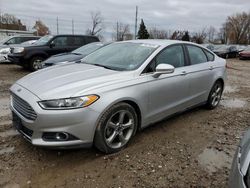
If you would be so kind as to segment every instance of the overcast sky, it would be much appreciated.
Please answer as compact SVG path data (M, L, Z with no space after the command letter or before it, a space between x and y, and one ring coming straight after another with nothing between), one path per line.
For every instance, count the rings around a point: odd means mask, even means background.
M72 19L74 19L75 33L84 33L90 24L90 11L100 11L104 19L105 31L104 35L109 38L116 23L118 21L131 25L131 32L134 33L135 11L135 7L137 4L139 8L138 19L143 18L147 27L155 27L168 30L182 30L197 31L205 27L213 26L218 29L225 20L227 16L243 11L250 12L250 0L168 0L90 0L88 1L78 0L0 0L0 12L14 14L19 18L31 29L36 19L41 19L48 25L53 34L56 34L56 18L58 15L59 21L59 33L71 33L72 29Z

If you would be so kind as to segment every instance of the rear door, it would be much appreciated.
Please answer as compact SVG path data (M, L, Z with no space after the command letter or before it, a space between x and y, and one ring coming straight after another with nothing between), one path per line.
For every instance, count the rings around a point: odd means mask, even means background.
M189 94L189 106L197 105L198 104L206 101L209 93L213 84L213 77L214 71L213 58L214 60L213 54L200 47L193 45L189 44L185 44L185 46L186 52L189 58L189 66L187 66L187 71L189 75L189 77L190 83L188 91L189 90L188 96Z

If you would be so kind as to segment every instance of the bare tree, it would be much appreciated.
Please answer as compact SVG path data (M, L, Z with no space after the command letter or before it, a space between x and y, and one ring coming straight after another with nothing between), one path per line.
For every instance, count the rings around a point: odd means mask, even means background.
M249 31L250 25L250 13L248 13L242 12L244 13L239 13L235 15L231 16L228 17L225 24L225 28L224 26L226 36L228 39L230 43L241 44L247 44L249 39L248 38Z
M215 27L211 26L207 29L207 35L209 42L214 42L216 34L216 30Z
M36 33L38 36L42 36L47 35L50 33L49 29L41 20L37 20L34 26L33 25L33 29L37 30L36 31Z
M26 26L22 24L21 20L16 17L16 16L10 14L4 13L6 14L0 15L0 29L4 29L21 30L26 30Z
M133 36L132 35L130 31L130 29L129 24L124 24L120 22L117 22L116 26L114 26L114 27L113 40L120 41L127 40L131 40Z
M185 32L183 31L179 31L177 30L173 32L170 38L174 40L182 40L183 35L184 37Z
M203 28L203 29L193 34L192 41L197 43L200 44L204 43L204 41L206 38L207 37L206 28Z
M104 20L101 14L101 12L97 11L99 12L91 12L91 24L92 24L91 28L87 29L86 33L89 35L96 35L100 34L100 33L102 30L104 26L103 27L103 22Z
M162 30L155 28L157 27L154 27L149 29L149 34L151 39L168 39L168 32L166 30L160 29Z

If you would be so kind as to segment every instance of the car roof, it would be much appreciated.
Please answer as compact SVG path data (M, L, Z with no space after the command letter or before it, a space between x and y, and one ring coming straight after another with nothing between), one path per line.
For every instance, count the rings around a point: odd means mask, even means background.
M199 46L199 45L196 44L191 42L177 40L161 39L137 39L139 40L135 40L123 41L124 42L141 43L149 44L153 45L166 46L174 44L182 43L181 44L185 43L186 44L191 44Z
M60 34L56 35L50 35L54 37L61 36L71 36L84 37L90 37L97 38L97 36L90 35L86 35L74 34Z

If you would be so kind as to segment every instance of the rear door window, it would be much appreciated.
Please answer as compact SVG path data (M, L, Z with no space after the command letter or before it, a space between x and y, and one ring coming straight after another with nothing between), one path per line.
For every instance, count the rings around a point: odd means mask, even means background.
M203 51L206 53L206 54L208 61L214 61L214 55L210 52L206 50Z
M67 42L68 46L72 46L77 47L83 46L85 43L84 38L79 36L68 36L67 38Z
M206 56L202 49L199 47L192 45L186 45L189 55L191 65L194 65L206 62L208 61Z
M96 42L100 41L95 37L85 37L86 43L88 44L89 43Z

